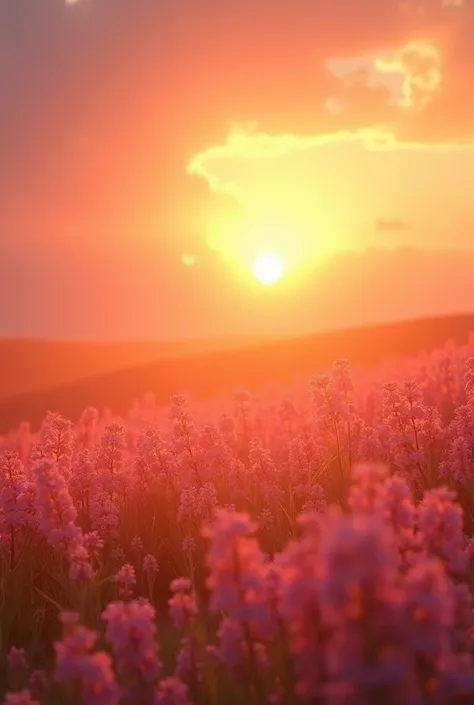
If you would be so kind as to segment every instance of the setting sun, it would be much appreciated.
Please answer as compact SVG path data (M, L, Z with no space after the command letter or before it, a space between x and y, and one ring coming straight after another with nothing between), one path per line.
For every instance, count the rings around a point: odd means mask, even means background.
M253 268L253 274L256 280L265 285L271 285L280 281L284 274L284 266L282 260L272 253L266 253L261 255L254 261Z

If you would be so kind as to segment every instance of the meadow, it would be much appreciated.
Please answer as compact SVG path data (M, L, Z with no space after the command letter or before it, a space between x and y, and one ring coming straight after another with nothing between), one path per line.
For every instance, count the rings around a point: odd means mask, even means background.
M176 394L165 407L149 393L122 418L87 407L75 423L50 411L36 433L27 422L0 438L0 692L6 705L56 704L251 705L467 705L474 702L473 522L474 512L474 340L464 345L447 345L428 354L381 363L371 372L337 359L326 372L258 396L241 389L231 396L198 403Z

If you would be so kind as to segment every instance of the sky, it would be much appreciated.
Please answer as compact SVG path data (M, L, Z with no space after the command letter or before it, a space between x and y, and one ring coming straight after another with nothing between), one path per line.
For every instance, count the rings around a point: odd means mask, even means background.
M474 201L469 191L474 179L474 0L327 0L31 0L0 0L0 336L104 339L201 337L251 333L290 333L474 309ZM276 287L263 287L251 279L252 262L264 251L274 251L286 265L288 275Z

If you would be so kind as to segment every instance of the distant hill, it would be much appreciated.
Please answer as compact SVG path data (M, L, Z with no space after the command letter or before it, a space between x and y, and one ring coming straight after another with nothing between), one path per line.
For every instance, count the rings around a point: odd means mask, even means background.
M29 420L36 428L48 410L57 411L74 420L86 406L107 407L124 414L130 407L133 399L141 396L148 391L154 392L159 402L166 403L174 392L184 392L198 399L231 392L241 385L254 390L271 383L289 384L297 375L306 375L317 369L328 366L335 358L346 357L359 364L373 365L390 355L412 355L441 346L448 340L461 344L467 341L470 332L474 330L474 314L417 320L395 324L371 326L250 345L246 347L196 350L192 353L164 356L154 361L68 383L49 389L16 395L0 401L0 433L15 426L22 420Z
M263 339L263 336L241 336L207 340L140 342L78 342L39 340L0 340L0 400L19 394L25 394L51 388L90 377L113 372L145 363L155 361L163 357L190 355L216 350L246 346Z

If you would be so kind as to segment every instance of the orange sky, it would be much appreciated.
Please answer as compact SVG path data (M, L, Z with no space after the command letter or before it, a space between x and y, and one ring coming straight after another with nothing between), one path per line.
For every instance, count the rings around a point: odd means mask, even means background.
M474 6L472 2L369 0L333 0L324 4L310 0L225 0L78 0L66 4L60 0L7 1L0 6L0 89L6 110L0 126L0 204L4 249L0 263L0 335L148 338L251 332L293 332L374 320L474 308L474 285L462 279L468 250L474 253L474 200L467 193L474 176L473 134ZM363 300L341 289L340 273L356 287L362 271L373 272L373 249L391 250L408 247L416 249L412 287L416 301L398 290L382 296L366 278ZM238 276L263 249L279 251L289 269L289 284L263 293ZM377 254L382 283L405 255ZM324 297L327 310L315 316L314 297ZM449 297L439 298L439 275L450 289Z

